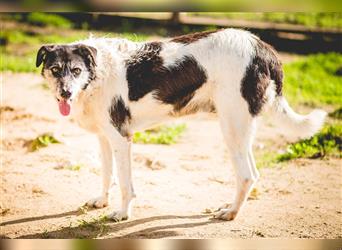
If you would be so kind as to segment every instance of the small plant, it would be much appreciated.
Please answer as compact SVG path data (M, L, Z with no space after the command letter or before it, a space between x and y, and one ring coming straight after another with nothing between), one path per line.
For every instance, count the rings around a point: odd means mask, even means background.
M29 151L32 152L36 151L41 148L46 147L51 144L60 143L57 139L50 134L48 133L46 133L39 136L33 140L29 141L27 146Z
M262 151L258 154L256 154L256 166L259 170L260 169L263 167L274 167L277 162L276 156L276 152L270 151Z
M105 224L108 220L108 217L104 215L101 215L101 216L97 218L93 218L89 221L87 221L83 219L78 220L79 226L81 228L89 229L93 231L98 231L97 233L97 237L101 236L102 235L108 230L109 226Z
M153 129L147 130L143 132L136 132L133 137L133 142L137 143L150 144L164 144L168 145L176 143L181 134L185 131L187 125L183 124L178 124L180 125L167 126L163 125Z
M97 218L93 218L89 221L87 221L83 219L78 220L80 228L81 227L88 227L93 228L106 222L108 219L106 215L102 215Z
M323 158L327 156L333 156L342 157L342 125L332 125L326 127L319 133L309 139L301 140L288 146L286 153L282 154L277 157L277 161L281 162L286 161L293 159L300 158L309 158L313 159L318 158Z
M77 164L67 163L62 163L64 164L60 164L54 167L55 170L62 170L77 171L81 170L82 167L85 167L81 164Z
M71 165L69 166L68 166L64 169L67 169L71 171L79 171L80 170L82 166L80 165Z
M86 204L84 205L79 207L77 211L78 213L78 215L85 214L88 212L89 208Z
M42 26L50 26L62 28L70 28L72 27L72 23L67 19L59 15L54 14L50 14L39 12L32 12L34 13L30 13L27 17L27 20L30 24Z

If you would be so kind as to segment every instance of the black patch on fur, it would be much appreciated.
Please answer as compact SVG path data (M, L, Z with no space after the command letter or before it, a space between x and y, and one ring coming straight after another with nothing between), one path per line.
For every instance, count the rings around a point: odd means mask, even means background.
M127 131L124 130L126 129L122 127L122 125L131 119L131 115L130 110L126 106L121 96L119 97L115 97L113 98L111 107L109 109L109 113L112 125L124 136L127 136Z
M187 105L193 96L196 90L202 86L207 80L206 73L193 56L185 56L170 67L163 67L163 60L159 55L162 48L162 44L158 42L151 42L153 43L148 43L126 62L127 68L126 77L128 82L129 92L129 97L130 101L136 101L153 91L154 97L166 104L172 104L175 111L178 111Z
M97 50L94 48L90 46L82 45L76 45L76 50L75 48L74 52L82 57L88 70L89 74L88 80L86 84L82 87L82 90L85 90L92 81L96 79L96 69L95 71L96 64L96 60Z
M249 106L249 111L253 117L254 116L258 115L266 101L266 90L269 85L271 80L275 81L276 88L275 88L277 96L281 96L282 94L283 71L282 70L281 63L277 57L273 47L258 39L257 44L255 48L255 55L247 68L243 80L242 78L241 92L243 97L247 102Z
M204 38L208 37L211 34L217 32L217 30L214 31L210 31L198 32L184 35L176 37L175 37L169 41L174 42L180 43L187 44L188 44L192 43L201 39Z

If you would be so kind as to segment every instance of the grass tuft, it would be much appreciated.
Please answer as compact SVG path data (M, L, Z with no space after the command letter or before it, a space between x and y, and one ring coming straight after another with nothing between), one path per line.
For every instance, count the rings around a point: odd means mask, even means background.
M74 165L66 166L65 169L72 171L79 171L81 169L82 165L78 164L79 165Z
M342 157L342 125L331 125L326 127L319 133L308 139L301 140L295 143L290 144L287 149L287 152L278 156L276 161L281 162L286 161L298 158L308 158L312 159L319 158L323 158L329 156L333 156Z
M93 231L97 231L97 237L101 236L102 235L108 231L109 227L106 223L108 221L108 217L105 215L101 215L101 216L97 218L93 218L89 221L87 221L83 219L78 220L79 225L79 228L82 228L87 229Z
M135 143L150 144L164 144L168 145L173 144L177 142L181 134L185 131L187 125L183 124L177 124L179 125L167 126L163 125L153 129L147 130L143 132L136 132L133 137L133 142Z
M277 162L277 158L275 156L277 153L273 151L268 151L262 150L261 152L257 152L256 157L256 165L257 169L260 169L264 167L270 167L270 168L275 166Z
M28 150L29 152L33 152L38 150L41 148L46 147L51 144L61 143L54 137L54 136L48 133L46 133L41 135L40 135L36 138L35 139L28 142L27 144Z

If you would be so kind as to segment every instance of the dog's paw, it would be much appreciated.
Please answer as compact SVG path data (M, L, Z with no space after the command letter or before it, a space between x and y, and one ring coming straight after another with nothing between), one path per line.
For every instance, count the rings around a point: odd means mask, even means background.
M231 207L233 205L230 203L226 203L221 206L216 210L214 211L217 212L223 209L227 209Z
M214 218L217 219L228 220L226 221L234 220L237 215L238 211L234 209L230 208L221 208L219 211L214 214Z
M88 201L86 204L88 207L101 208L108 206L108 198L101 196L96 198L95 198Z
M127 212L123 211L116 211L107 216L107 218L116 222L118 222L126 220L130 217Z

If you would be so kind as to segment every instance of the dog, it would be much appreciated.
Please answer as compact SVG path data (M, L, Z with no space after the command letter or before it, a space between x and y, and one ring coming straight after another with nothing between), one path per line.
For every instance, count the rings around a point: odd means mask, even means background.
M236 193L234 202L230 205L224 205L217 210L213 217L225 220L234 220L247 198L259 175L252 152L252 145L256 127L256 119L266 110L270 110L279 121L305 137L313 136L323 125L326 114L323 110L315 110L307 115L296 114L291 108L282 93L283 77L282 65L273 47L262 41L256 36L247 31L234 29L221 30L193 33L161 41L137 42L119 38L92 38L68 44L43 45L38 51L36 61L37 68L43 63L42 75L48 82L56 98L60 113L64 116L71 114L81 127L97 135L101 150L103 187L101 196L87 202L88 206L99 208L107 206L113 171L113 158L116 162L117 176L121 192L122 200L121 209L108 216L117 221L128 219L131 215L132 201L135 197L131 176L131 144L134 131L146 129L156 124L170 119L200 111L209 112L217 112L223 136L227 145L231 160L236 172Z

